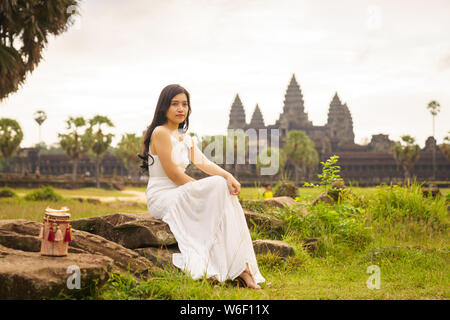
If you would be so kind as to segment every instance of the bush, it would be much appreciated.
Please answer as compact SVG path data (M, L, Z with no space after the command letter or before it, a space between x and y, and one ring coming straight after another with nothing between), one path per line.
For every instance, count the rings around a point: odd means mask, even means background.
M428 222L434 225L441 227L446 226L447 207L445 203L445 198L439 196L435 199L430 196L423 195L420 185L415 183L409 186L391 185L385 185L377 186L377 190L371 204L374 219L379 220L383 220L388 223L399 222L412 219L418 221Z
M13 197L17 197L17 195L12 189L5 187L0 189L0 198L6 198Z
M277 217L286 222L289 231L290 230L298 234L302 238L318 238L322 240L321 242L326 246L321 248L326 250L330 249L337 244L356 249L363 249L373 241L370 230L370 228L364 226L364 215L362 209L348 205L340 205L330 206L326 204L320 203L315 206L309 206L307 210L309 214L305 216L301 214L302 209L293 207L284 209L284 213Z
M297 188L293 183L287 182L281 182L275 186L274 198L275 197L286 196L290 197L294 199L297 197Z
M25 196L25 200L34 201L53 201L55 202L60 201L64 199L61 195L57 194L51 186L48 186L41 188L34 191L30 193Z

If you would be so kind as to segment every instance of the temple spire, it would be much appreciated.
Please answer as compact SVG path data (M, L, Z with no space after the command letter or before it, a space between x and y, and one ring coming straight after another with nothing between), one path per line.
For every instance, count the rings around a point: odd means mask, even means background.
M335 92L335 94L332 99L330 106L332 105L341 106L342 104L342 103L339 97L337 92Z
M246 120L245 111L242 103L238 94L236 94L234 101L231 107L231 112L230 110L228 129L242 129L244 130L246 126Z
M328 116L327 125L331 139L339 142L339 144L354 144L354 137L352 116L346 103L342 103L341 99L339 97L336 91L330 103L328 112Z
M294 73L292 76L285 95L283 113L288 114L295 114L299 115L304 113L304 104L303 95L301 91L300 87L295 77Z
M249 127L252 128L258 129L263 128L265 127L264 122L263 116L257 103L250 122L250 123Z

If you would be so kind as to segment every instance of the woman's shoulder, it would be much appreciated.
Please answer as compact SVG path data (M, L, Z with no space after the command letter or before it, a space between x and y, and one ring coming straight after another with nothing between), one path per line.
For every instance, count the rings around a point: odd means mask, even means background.
M157 133L164 132L168 133L168 128L167 130L164 126L160 125L158 126L156 126L153 131L153 133Z
M168 129L160 125L155 127L152 133L152 139L153 137L157 138L162 137L170 138L170 133Z

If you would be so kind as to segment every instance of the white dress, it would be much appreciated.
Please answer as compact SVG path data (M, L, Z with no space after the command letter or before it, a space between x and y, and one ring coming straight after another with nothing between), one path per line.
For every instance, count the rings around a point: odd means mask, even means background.
M246 262L256 283L266 282L264 278L259 271L250 234L243 210L236 196L229 193L226 179L220 176L211 176L178 186L168 178L163 169L158 156L152 154L154 161L149 157L149 179L146 194L148 211L152 217L166 222L178 243L180 253L172 254L172 262L178 268L189 274L194 279L199 279L205 274L207 278L214 277L220 282L237 278L246 268ZM188 153L193 142L189 134L184 134L182 142L172 136L172 157L177 165L184 171L189 163Z

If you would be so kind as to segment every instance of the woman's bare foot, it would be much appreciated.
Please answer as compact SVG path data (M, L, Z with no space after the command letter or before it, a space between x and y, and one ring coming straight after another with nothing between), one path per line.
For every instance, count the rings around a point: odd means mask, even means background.
M248 288L257 289L261 289L261 287L254 281L253 277L250 272L248 267L248 263L246 263L247 265L246 270L244 270L239 277L244 281Z

